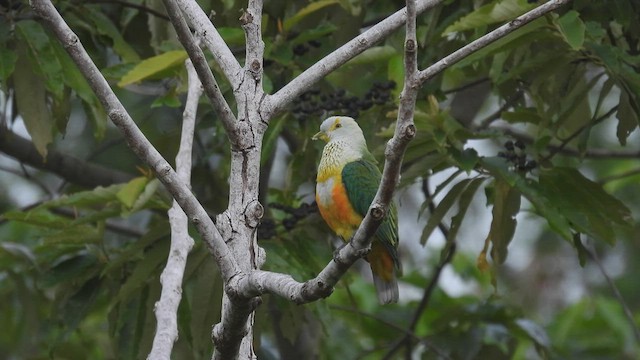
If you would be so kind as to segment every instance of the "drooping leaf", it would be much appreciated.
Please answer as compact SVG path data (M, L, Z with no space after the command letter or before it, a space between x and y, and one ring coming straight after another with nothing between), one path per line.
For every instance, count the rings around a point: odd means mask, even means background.
M87 6L84 15L88 17L95 26L97 32L110 38L113 44L113 50L122 58L124 62L138 62L140 58L136 51L131 46L123 37L120 31L108 17L101 11L99 7Z
M474 178L464 190L460 196L458 200L458 211L456 215L452 217L448 235L447 236L447 242L450 243L454 242L456 240L458 232L464 219L468 209L479 187L487 178L481 177L477 177L479 178Z
M123 77L117 85L123 87L133 83L141 81L157 74L170 68L182 65L188 56L185 50L176 50L167 52L144 60L139 63Z
M424 229L420 239L421 244L425 245L427 240L433 231L440 223L449 210L455 203L458 198L468 186L471 183L472 179L464 179L453 186L439 204L435 207L434 211L430 214L429 219ZM426 201L431 201L431 199L427 199Z
M631 217L630 210L619 200L607 193L601 185L586 178L577 169L564 167L557 167L547 171L542 172L540 176L540 187L544 195L561 213L571 224L575 230L611 244L615 243L617 235L616 230L627 231L632 228L630 221Z
M626 141L631 132L635 130L640 123L640 116L633 108L629 94L623 88L620 93L617 115L618 123L616 134L621 145L626 145Z
M283 27L284 31L288 32L294 26L301 21L307 16L330 5L336 4L339 2L336 0L322 0L318 1L312 2L310 4L301 9L294 15L283 22Z
M47 90L57 98L62 98L64 87L63 68L56 55L52 45L52 41L42 26L35 21L31 20L17 22L16 28L21 40L18 46L20 61L29 61L35 73L38 74L45 85ZM20 64L21 67L28 66L27 64ZM22 50L26 50L23 54Z
M571 10L556 20L556 23L565 40L573 50L578 50L582 48L585 38L585 31L586 27L584 23L580 18L580 14L576 10Z
M7 80L12 74L15 68L15 64L17 59L17 54L12 50L7 47L6 48L6 44L0 44L0 83L2 86L6 86Z
M516 216L520 210L521 200L521 193L515 188L511 186L503 180L497 179L495 183L494 203L492 213L493 217L491 223L489 237L492 244L491 255L496 263L501 264L506 260L507 254L507 248L514 236L517 223Z
M32 139L34 145L42 157L46 159L47 153L47 145L51 143L53 139L53 129L54 125L46 100L46 92L44 83L40 76L35 73L27 60L27 50L24 43L18 43L18 61L13 75L16 100L18 106L18 110Z
M40 285L46 288L51 287L64 282L71 282L79 279L83 276L90 276L98 261L95 255L88 253L86 254L81 254L65 260L48 270L41 278Z

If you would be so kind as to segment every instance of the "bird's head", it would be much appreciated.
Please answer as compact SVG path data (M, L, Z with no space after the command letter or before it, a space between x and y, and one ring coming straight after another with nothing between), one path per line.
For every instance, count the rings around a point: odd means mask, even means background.
M335 140L343 140L349 143L364 143L365 141L363 133L359 126L353 118L344 116L333 116L324 120L320 127L320 131L311 138L314 140L321 140L328 142Z

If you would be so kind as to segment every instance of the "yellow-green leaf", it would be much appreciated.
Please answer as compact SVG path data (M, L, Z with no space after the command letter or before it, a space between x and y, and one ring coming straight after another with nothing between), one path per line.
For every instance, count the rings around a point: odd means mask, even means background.
M131 70L127 74L123 76L118 85L122 87L148 78L172 67L182 64L188 56L185 50L176 50L167 52L144 60L139 63Z
M131 180L123 187L119 190L116 196L127 208L132 208L134 204L140 195L144 190L149 180L148 178L144 177L139 177Z

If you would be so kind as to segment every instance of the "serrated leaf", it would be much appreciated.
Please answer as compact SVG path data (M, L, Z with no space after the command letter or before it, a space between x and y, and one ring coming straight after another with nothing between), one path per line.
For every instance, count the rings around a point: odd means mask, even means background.
M434 211L430 214L429 219L424 229L420 239L421 244L425 245L428 238L442 220L458 198L467 187L472 180L473 179L464 179L452 187L451 189L438 205L435 207ZM426 200L430 202L430 199Z
M118 86L123 87L133 83L138 82L157 74L170 68L178 66L181 66L188 56L185 50L176 50L167 52L144 60L139 63L124 76L122 78L118 84Z
M144 190L146 186L149 181L149 179L143 176L144 177L138 177L133 179L126 184L117 192L116 197L118 200L128 208L132 208L134 204L140 195Z
M585 33L586 27L583 21L581 20L578 12L574 10L570 10L561 17L556 20L556 23L563 37L572 49L577 50L582 48L585 38Z
M46 99L46 92L43 80L35 73L27 60L27 50L24 43L20 42L18 45L18 60L13 77L16 101L18 106L18 111L22 117L34 145L40 155L45 159L47 155L47 145L51 143L53 139L53 123Z
M288 32L294 26L301 21L307 16L330 5L336 4L339 2L336 0L322 0L313 2L301 9L294 15L283 22L283 27L284 31Z
M29 62L32 66L34 72L40 76L47 89L58 99L62 98L64 87L64 79L62 71L62 66L58 60L53 49L51 40L40 24L32 20L21 21L16 24L16 29L21 39L18 49L23 50L28 49L25 53L26 57L20 53L20 61L24 61L28 58ZM26 66L26 64L22 64L21 67Z
M483 6L463 17L448 27L443 32L443 36L452 32L462 31L476 28L513 19L518 16L534 8L537 5L531 4L525 0L495 0L490 3Z
M114 52L122 58L124 62L137 62L141 59L136 52L123 37L120 31L106 15L102 11L99 7L90 6L86 6L87 11L83 14L90 19L95 26L95 28L99 34L107 36L111 39Z
M6 47L6 44L0 44L0 84L5 87L4 91L8 90L6 88L7 80L12 74L15 68L15 64L17 59L17 54L12 50Z
M491 255L494 260L497 264L502 264L506 260L507 254L507 248L514 236L517 223L516 216L520 210L521 200L521 193L515 188L506 183L504 180L497 179L495 184L494 203L492 213L493 218L491 223L489 236L492 244Z

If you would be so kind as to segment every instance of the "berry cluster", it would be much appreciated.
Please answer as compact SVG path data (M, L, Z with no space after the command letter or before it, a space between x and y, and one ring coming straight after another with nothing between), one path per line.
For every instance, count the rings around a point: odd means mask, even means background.
M509 162L512 163L517 170L526 172L535 169L537 166L537 162L534 160L528 160L525 152L524 151L526 146L523 142L519 140L513 141L510 140L505 142L504 147L506 150L506 152L499 152L497 156L504 158Z
M303 203L298 208L276 203L270 203L269 206L275 209L280 210L290 215L282 219L282 224L285 229L289 231L296 226L297 222L314 213L318 212L317 204L315 202L311 204ZM258 239L266 240L276 235L276 222L272 219L263 219L258 229Z
M326 94L317 89L310 90L302 94L298 99L294 101L292 112L296 118L301 118L314 115L318 116L324 113L341 113L354 118L358 117L360 111L368 110L375 105L383 105L388 103L391 99L391 90L395 88L396 84L391 80L386 82L375 82L370 90L361 98L354 96L347 96L345 89L340 89L332 93Z

